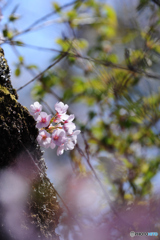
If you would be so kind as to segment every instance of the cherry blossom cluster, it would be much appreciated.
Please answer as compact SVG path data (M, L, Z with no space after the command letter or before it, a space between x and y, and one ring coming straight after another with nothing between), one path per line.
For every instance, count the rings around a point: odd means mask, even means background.
M75 124L72 122L74 119L74 115L72 114L70 115L66 114L68 107L68 105L61 102L55 104L55 109L56 113L53 117L51 114L49 115L45 112L42 111L42 105L38 102L33 103L35 104L30 105L30 112L33 116L34 118L37 122L36 126L39 130L39 134L37 138L38 143L42 146L46 148L50 148L49 147L53 149L57 146L58 146L57 151L57 155L62 155L65 149L65 151L74 149L75 145L77 142L77 136L80 132L80 130L75 130L76 128Z

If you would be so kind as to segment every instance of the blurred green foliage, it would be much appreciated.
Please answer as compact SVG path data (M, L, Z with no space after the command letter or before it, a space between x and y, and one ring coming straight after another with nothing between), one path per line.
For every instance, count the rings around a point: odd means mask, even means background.
M76 119L80 129L85 136L89 145L89 152L91 160L96 159L99 171L105 170L105 177L115 197L114 202L121 203L138 199L146 199L152 195L152 180L160 170L160 100L159 87L153 87L159 85L160 76L158 75L159 71L160 42L159 37L160 9L153 1L143 0L139 1L137 8L137 19L133 18L131 22L123 22L123 17L117 15L114 9L110 6L97 0L89 0L85 1L78 1L68 10L64 10L60 8L59 3L53 2L53 7L63 22L68 24L68 28L63 36L55 40L59 52L57 58L63 53L68 52L62 63L54 67L54 69L46 72L40 77L33 88L32 93L33 98L40 101L45 98L47 94L51 94L55 99L58 93L57 101L62 101L72 106L77 106L77 113L80 111L84 121ZM70 153L71 160L78 173L83 175L89 173L82 159L83 157L76 149ZM14 34L17 34L17 30L12 30L6 25L3 30L3 35L10 40L14 40ZM21 56L14 75L19 76L21 72L20 70L24 62ZM150 20L141 25L141 21L139 17L146 16L146 11ZM8 21L17 21L16 17L10 16ZM26 68L37 68L36 65L30 65ZM114 163L112 169L110 169L110 162ZM128 184L128 188L124 188L125 184Z
M120 162L119 171L123 168L125 169L125 175L118 178L118 182L109 181L115 191L119 192L122 202L140 197L144 197L152 194L152 178L156 175L159 170L160 162L160 155L153 152L153 156L149 158L147 153L153 149L158 151L160 145L159 138L160 97L159 90L150 92L143 94L142 87L147 85L147 81L145 73L155 67L157 63L156 57L159 52L159 46L156 36L156 28L159 24L159 18L155 20L154 26L147 26L147 31L139 28L135 29L127 27L127 34L119 31L124 26L119 26L115 11L112 7L98 1L84 1L84 3L76 5L73 9L65 13L57 11L62 17L65 16L70 25L71 30L77 32L81 32L82 37L69 36L55 40L61 51L68 52L66 63L62 71L61 66L55 68L53 72L46 73L35 85L33 89L33 96L37 99L41 99L52 90L60 88L60 99L65 102L71 104L83 103L88 113L86 121L82 123L77 119L81 129L87 137L87 141L90 146L90 155L97 158L98 162L107 168L108 162L115 158ZM138 11L148 7L149 1L141 1L137 7ZM123 61L117 46L117 42L125 47L124 56ZM71 161L77 161L77 151L75 150L71 155ZM120 189L125 183L129 183L129 189L122 191ZM80 164L76 165L81 173L82 168ZM99 160L101 155L106 156L103 161ZM159 17L159 9L156 7L156 13ZM93 39L88 38L90 33L92 33ZM56 10L59 7L55 4L53 4ZM82 15L83 19L84 24L81 26ZM138 46L133 42L138 40ZM120 187L114 188L115 183ZM80 108L83 115L83 107ZM152 14L152 7L149 13ZM109 152L111 157L107 157Z

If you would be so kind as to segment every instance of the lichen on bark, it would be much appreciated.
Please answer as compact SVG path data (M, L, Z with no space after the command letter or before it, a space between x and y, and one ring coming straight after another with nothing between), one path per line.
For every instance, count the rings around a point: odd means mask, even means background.
M4 57L3 49L0 47L0 178L4 172L8 170L21 177L26 183L29 188L25 203L22 208L19 218L21 232L20 236L21 240L34 239L57 239L59 238L54 231L58 224L58 220L61 212L57 199L55 190L49 179L47 178L46 171L46 165L42 156L42 152L37 142L38 129L36 127L36 123L34 119L30 114L28 110L17 101L18 97L15 89L12 87L10 79L10 71L6 60ZM7 225L6 218L6 213L9 209L5 210L4 206L5 205L0 196L0 239L8 239L6 240L14 239L19 240L15 230L10 229L10 225ZM0 195L3 188L3 181L0 181Z

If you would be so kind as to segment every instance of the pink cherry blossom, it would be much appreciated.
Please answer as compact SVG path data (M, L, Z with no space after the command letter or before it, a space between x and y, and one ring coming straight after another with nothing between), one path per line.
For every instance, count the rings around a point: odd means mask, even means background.
M54 120L53 121L53 122L58 123L65 121L67 118L68 120L69 115L65 114L61 114L63 115L57 113Z
M69 115L67 119L66 119L64 123L72 122L73 121L75 117L74 114L70 114L72 115Z
M34 117L37 122L37 126L40 130L37 140L40 145L46 148L50 147L50 148L54 149L57 145L58 146L57 150L57 154L58 156L64 153L64 151L70 150L74 149L75 145L77 142L77 135L81 132L78 130L74 131L76 128L75 124L72 121L74 120L74 116L73 114L69 115L66 114L68 107L68 105L61 102L55 104L56 115L52 117L45 112L41 112L42 110L42 105L38 103L40 102L36 102L30 106L31 110L30 112Z
M75 145L72 140L72 139L68 137L65 142L64 144L64 148L66 151L69 150L73 150Z
M76 129L76 128L75 124L71 122L66 122L68 123L65 123L63 127L64 127L64 129L68 134L72 134L74 132L72 131Z
M77 130L73 132L70 136L74 144L78 143L77 142L77 135L80 134L81 131L79 130Z
M57 154L58 156L63 154L65 149L65 151L69 150L73 150L75 146L75 145L77 142L77 136L80 132L80 130L78 130L76 131L71 135L67 137L66 137L63 139L64 143L59 146L57 150Z
M45 130L41 130L39 133L38 137L37 138L38 143L42 146L46 148L50 147L51 139L51 137L49 133Z
M51 139L50 147L53 149L57 146L56 145L53 141L53 139Z
M65 106L63 102L60 102L55 104L55 109L57 112L57 113L61 115L66 113L67 109L68 109L68 105L66 103Z
M37 127L40 128L44 128L49 126L51 118L51 115L49 115L45 112L41 112L37 118Z
M31 108L30 112L35 118L36 120L38 116L42 110L42 105L38 102L33 102L35 103L30 105L30 110Z
M57 156L62 155L64 152L64 144L60 145L57 149Z
M75 124L71 122L74 120L74 114L72 114L69 116L68 117L64 122L64 126L63 127L65 131L69 134L72 134L74 132L72 131L76 129L76 128Z
M58 146L59 146L64 143L66 137L65 132L63 129L56 129L52 134L52 139L53 143L57 145Z

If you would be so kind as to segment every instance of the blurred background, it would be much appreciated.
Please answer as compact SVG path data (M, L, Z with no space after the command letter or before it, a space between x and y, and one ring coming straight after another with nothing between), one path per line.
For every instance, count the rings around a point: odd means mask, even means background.
M1 24L0 41L12 73L11 79L14 88L18 90L19 102L29 109L31 104L35 101L39 101L43 106L44 111L50 113L54 108L55 103L61 101L69 105L69 112L75 115L77 129L81 130L77 145L74 150L65 152L62 156L57 156L56 150L45 149L44 155L48 169L47 170L48 175L65 204L59 199L61 205L64 211L61 217L59 225L56 231L60 235L60 239L84 239L88 240L115 239L130 239L130 232L159 232L160 227L159 208L160 153L159 149L160 143L159 139L160 129L160 101L159 87L160 73L159 68L160 46L160 27L160 1L136 0L132 1L124 0L99 0L73 1L63 0L55 2L48 0L35 1L0 0L0 14ZM67 55L62 60L52 67L37 79L26 86L25 85L58 59L64 51ZM144 235L141 239L148 239Z

